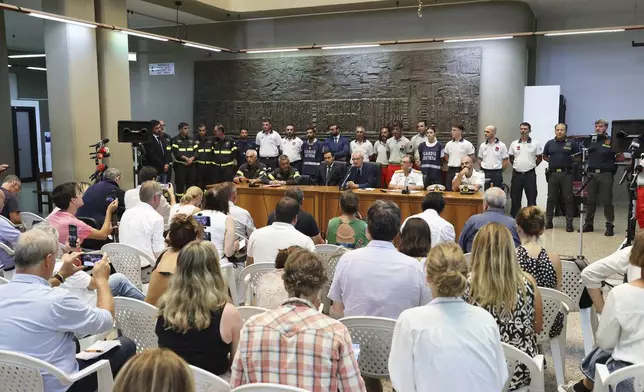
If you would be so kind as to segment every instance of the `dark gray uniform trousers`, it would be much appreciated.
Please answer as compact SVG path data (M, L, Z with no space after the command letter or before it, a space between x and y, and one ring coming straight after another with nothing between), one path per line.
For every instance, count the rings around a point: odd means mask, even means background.
M548 183L548 189L546 213L547 222L551 222L554 216L555 207L562 196L565 204L566 222L572 224L574 216L574 212L573 183L573 176L571 172L550 172Z
M595 213L598 202L598 197L600 198L603 204L605 217L607 226L609 225L613 226L614 218L613 193L614 175L612 172L606 172L604 173L589 173L589 176L592 176L587 186L588 194L587 214L585 220L585 224L593 225Z

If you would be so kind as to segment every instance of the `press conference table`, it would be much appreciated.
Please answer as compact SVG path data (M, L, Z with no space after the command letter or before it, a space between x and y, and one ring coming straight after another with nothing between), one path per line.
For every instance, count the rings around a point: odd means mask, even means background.
M266 226L269 216L274 210L276 205L283 196L289 186L249 188L246 184L239 184L237 188L237 205L249 211L255 222L256 228ZM320 227L321 232L326 233L328 222L331 218L341 215L339 200L342 192L336 187L314 186L300 186L304 193L303 209L312 214ZM458 192L443 192L446 206L441 216L454 225L457 240L465 223L470 216L483 212L483 198L480 192L473 195L462 195ZM379 189L373 190L354 190L360 199L359 212L366 219L368 207L377 200L390 200L394 202L400 207L403 220L412 215L422 212L421 204L426 191L406 195L392 191L384 192Z

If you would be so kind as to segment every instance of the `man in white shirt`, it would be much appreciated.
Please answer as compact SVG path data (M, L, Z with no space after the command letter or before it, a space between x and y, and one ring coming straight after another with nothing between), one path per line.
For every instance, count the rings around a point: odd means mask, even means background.
M513 166L513 171L511 183L511 216L515 217L520 209L524 190L526 195L528 206L536 205L537 193L537 182L535 168L542 162L542 153L543 149L540 142L530 138L531 126L527 121L520 124L520 131L521 137L511 143L508 153L510 161Z
M496 128L494 125L490 125L485 128L484 132L486 139L486 141L480 145L478 157L479 159L479 166L482 168L485 175L489 180L485 185L485 189L487 189L491 186L501 187L503 183L503 169L509 165L509 155L506 145L497 138L496 137Z
M461 166L462 170L453 178L451 185L453 191L459 191L460 185L465 185L472 186L476 192L482 191L485 184L485 175L481 172L474 169L473 164L473 159L469 156L464 156L461 161Z
M268 226L255 230L251 235L248 242L247 257L246 266L250 265L254 263L274 263L279 250L286 249L291 246L299 246L310 251L315 252L315 246L312 239L296 230L294 226L297 221L297 217L299 213L300 207L298 203L295 199L288 197L283 197L276 206L275 213L275 222Z
M252 233L256 230L253 218L247 210L240 207L235 204L237 201L237 187L232 183L227 183L230 189L229 212L235 220L235 231L238 237L245 239L248 239Z
M422 173L420 171L413 169L413 164L414 160L412 155L405 155L402 160L402 169L395 171L388 186L389 189L404 190L404 189L411 190L424 190L424 182Z
M362 151L364 156L369 160L373 158L375 153L374 152L373 144L368 140L366 140L365 136L366 132L364 126L356 126L356 139L350 142L350 152L352 153L356 151Z
M422 120L417 122L417 129L418 133L412 137L410 141L413 149L416 162L418 166L420 166L419 161L420 158L418 152L418 146L423 143L427 141L427 131L428 129L426 120Z
M282 139L282 148L283 154L288 157L292 167L301 172L302 168L302 149L303 141L295 135L296 130L294 125L290 124L286 126L286 137Z
M257 134L256 139L256 143L259 147L259 161L272 170L278 169L278 158L281 154L282 143L282 139L278 133L272 130L272 127L270 118L262 118L262 131Z
M139 194L141 202L135 206L126 210L121 219L120 224L120 242L124 244L132 246L144 252L154 261L166 247L163 235L164 229L164 224L163 217L157 213L156 209L159 207L163 190L161 185L153 180L142 183Z
M386 143L389 149L389 164L387 167L387 182L389 182L395 171L400 169L403 156L412 152L412 146L408 138L405 137L402 133L402 123L399 121L394 121L392 127L392 137L388 139Z
M434 247L439 244L445 242L451 242L455 240L455 231L454 227L451 223L440 216L445 206L445 202L441 193L437 192L430 192L425 195L422 204L422 208L423 212L409 217L404 221L401 227L401 232L407 221L412 218L420 218L426 221L430 229L431 235L431 247Z
M124 200L126 210L132 208L140 203L139 194L141 186L144 182L157 180L157 170L150 166L143 166L138 173L139 185L135 188L125 191ZM162 196L157 212L164 218L164 223L168 223L171 206L175 204L176 200L173 187L171 183L167 183L167 191L170 197L170 203Z
M444 154L444 158L447 162L448 166L448 170L446 182L446 187L448 191L458 191L458 189L452 189L452 181L458 172L462 171L461 164L463 157L469 156L473 163L475 158L475 149L471 142L464 139L462 135L464 131L464 126L459 124L452 126L451 131L452 140L445 145Z

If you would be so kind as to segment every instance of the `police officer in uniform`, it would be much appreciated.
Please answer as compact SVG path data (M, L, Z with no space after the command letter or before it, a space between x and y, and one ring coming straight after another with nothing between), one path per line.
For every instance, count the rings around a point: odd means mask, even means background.
M247 182L251 184L254 183L261 182L262 178L266 175L267 168L264 164L258 161L258 154L256 150L248 149L246 152L246 163L242 164L237 171L235 176L232 181L237 184Z
M595 122L595 134L592 138L588 139L586 144L588 148L587 156L589 181L587 186L588 196L587 214L583 228L583 232L590 232L594 231L594 217L597 205L598 196L601 196L604 208L604 214L606 221L606 227L605 236L614 236L614 207L612 203L613 196L613 192L614 175L617 169L616 160L616 155L612 150L610 137L606 134L608 125L606 120L600 119Z
M213 156L212 151L213 141L207 134L206 126L199 126L199 132L197 141L196 160L197 184L200 188L205 189L207 185L214 183L212 173L212 167Z
M567 124L560 123L555 126L555 138L548 141L545 145L543 151L543 159L549 163L549 168L546 174L548 183L548 189L546 215L547 220L546 225L546 229L553 229L553 220L555 208L561 197L563 197L565 205L566 221L566 232L573 232L574 205L573 188L573 176L572 171L573 161L578 159L578 154L580 150L578 143L567 138Z
M179 134L172 139L172 151L174 160L175 182L177 196L182 196L187 188L194 185L196 182L195 152L196 142L189 137L189 125L182 121L178 126Z
M279 158L279 168L278 168L272 172L267 172L262 180L264 184L279 185L295 185L299 184L301 177L298 171L290 166L289 158L285 155L281 155Z
M240 129L240 137L236 140L237 150L237 163L240 167L246 159L246 150L252 149L258 151L259 147L254 140L248 138L248 129Z
M214 129L215 138L212 149L214 169L214 183L218 183L232 181L235 173L234 167L237 147L234 141L230 138L225 136L225 127L221 124L217 124Z

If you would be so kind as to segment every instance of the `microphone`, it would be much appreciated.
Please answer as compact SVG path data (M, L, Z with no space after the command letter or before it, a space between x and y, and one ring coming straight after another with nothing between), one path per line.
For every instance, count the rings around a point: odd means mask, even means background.
M409 176L406 176L405 179L403 190L402 189L401 194L410 194L409 187L408 189L408 184ZM411 173L410 174L411 176Z
M340 190L345 189L346 185L346 183L348 179L352 172L354 166L352 165L351 165L348 170L347 174L344 179L339 188Z
M89 146L89 147L93 147L98 148L96 147L101 147L105 144L106 144L111 140L108 138L104 138L106 139L103 139L94 144Z

